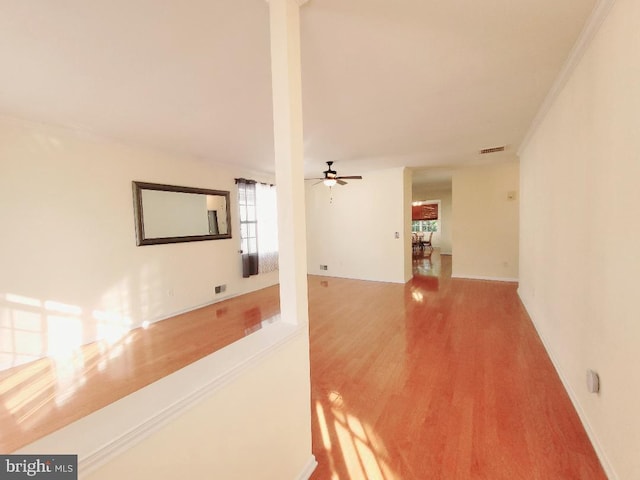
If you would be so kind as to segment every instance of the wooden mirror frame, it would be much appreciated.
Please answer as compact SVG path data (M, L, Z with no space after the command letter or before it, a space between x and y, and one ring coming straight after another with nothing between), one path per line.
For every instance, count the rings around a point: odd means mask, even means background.
M200 241L224 239L232 238L231 227L230 202L230 192L226 191L152 183L144 182L132 181L133 192L134 210L136 237L137 246ZM150 190L220 196L224 197L226 201L226 212L227 232L222 234L189 235L183 236L146 238L144 230L144 215L142 199L142 190Z

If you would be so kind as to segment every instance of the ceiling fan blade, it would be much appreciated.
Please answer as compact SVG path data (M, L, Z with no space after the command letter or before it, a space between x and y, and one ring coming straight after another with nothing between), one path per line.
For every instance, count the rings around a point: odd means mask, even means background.
M312 185L313 186L323 183L323 180L319 179L316 180L321 180L317 182Z
M342 179L362 179L362 176L358 175L356 176L339 176L335 178Z
M348 183L340 179L336 179L337 184L341 185L345 185ZM343 176L342 178L344 178Z

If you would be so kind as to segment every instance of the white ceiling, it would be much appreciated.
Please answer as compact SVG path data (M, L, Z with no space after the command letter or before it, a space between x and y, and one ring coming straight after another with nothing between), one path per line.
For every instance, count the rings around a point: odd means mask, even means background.
M480 162L478 149L507 144L507 152L493 157L498 160L511 160L594 6L593 0L312 0L301 9L305 162L307 173L320 173L329 159L341 175L356 174L375 169L407 166L422 167L473 164ZM273 172L268 6L264 0L56 0L0 0L0 113L84 129L125 142L193 155L218 163L234 163L258 171Z

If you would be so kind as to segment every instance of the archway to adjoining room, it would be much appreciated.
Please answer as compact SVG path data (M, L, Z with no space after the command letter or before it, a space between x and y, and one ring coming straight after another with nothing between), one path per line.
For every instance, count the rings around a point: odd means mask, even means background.
M412 182L412 247L413 269L414 274L437 276L441 275L443 260L445 265L451 265L452 245L451 233L452 227L452 169L436 168L413 169Z

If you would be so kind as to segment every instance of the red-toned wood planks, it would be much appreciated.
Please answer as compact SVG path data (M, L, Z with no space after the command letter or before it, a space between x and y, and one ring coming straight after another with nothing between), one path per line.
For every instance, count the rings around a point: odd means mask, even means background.
M70 358L43 358L25 365L0 372L0 453L11 452L73 422L198 360L260 328L261 322L279 313L278 287L275 286L199 309L152 324L148 329L138 328L130 331L113 343L95 342L84 346Z
M575 411L516 293L517 284L456 279L450 279L451 258L435 254L414 259L415 278L405 285L310 277L311 351L313 422L313 450L319 464L312 480L381 478L386 480L459 479L605 479L605 475Z
M312 480L347 479L423 480L428 479L576 479L585 480L606 478L576 414L527 315L516 296L516 284L451 279L451 259L436 252L414 258L414 278L406 285L309 276L313 451L319 463ZM53 359L44 359L0 373L0 452L7 453L121 398L259 328L260 322L280 311L276 286L156 323L148 329L134 329L112 346L93 342L80 351L81 362L67 364L67 378L60 379L65 367Z

